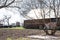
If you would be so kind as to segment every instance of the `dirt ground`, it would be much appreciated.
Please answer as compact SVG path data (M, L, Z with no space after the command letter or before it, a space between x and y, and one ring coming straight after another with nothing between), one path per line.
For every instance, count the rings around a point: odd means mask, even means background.
M35 30L31 29L23 29L25 30L15 29L16 30L12 29L0 29L0 40L7 40L5 39L9 37L10 38L16 39L20 37L24 37L32 35L45 35L45 32L43 30L39 30L33 29ZM55 36L60 36L60 31L57 31L55 34Z

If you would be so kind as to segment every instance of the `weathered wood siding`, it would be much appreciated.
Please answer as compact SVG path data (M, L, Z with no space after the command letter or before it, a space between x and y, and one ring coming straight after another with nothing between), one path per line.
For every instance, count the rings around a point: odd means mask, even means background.
M44 21L46 23L49 23L51 21L52 22L56 22L56 18L49 18L45 19L39 19L27 20L24 21L24 26L25 28L29 28L38 29L40 27L41 29L44 25ZM57 25L60 26L60 18L58 18L58 22Z

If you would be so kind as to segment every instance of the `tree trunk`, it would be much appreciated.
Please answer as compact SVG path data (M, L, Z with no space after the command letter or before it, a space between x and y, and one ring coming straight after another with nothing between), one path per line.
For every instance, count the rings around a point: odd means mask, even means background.
M44 31L46 34L47 35L55 35L56 30L51 30L50 34L48 30L44 30Z

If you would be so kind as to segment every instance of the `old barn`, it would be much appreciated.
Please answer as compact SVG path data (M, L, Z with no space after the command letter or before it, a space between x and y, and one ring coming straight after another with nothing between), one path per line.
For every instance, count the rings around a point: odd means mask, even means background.
M57 26L59 26L60 26L60 18L47 18L45 19L39 19L27 20L24 21L24 27L30 29L43 29L45 25L44 23L55 22L57 22ZM60 27L59 27L59 28L60 28Z

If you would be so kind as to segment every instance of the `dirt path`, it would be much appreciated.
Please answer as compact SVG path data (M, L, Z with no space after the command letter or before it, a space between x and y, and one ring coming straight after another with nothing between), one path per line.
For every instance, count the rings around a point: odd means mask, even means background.
M10 30L11 29L5 30L7 29L1 29L0 32L0 40L6 40L7 36L8 37L16 39L20 37L24 37L32 35L45 35L45 32L42 30L37 30L33 29L35 30L31 29L32 30L28 29L21 30L17 29L19 30L15 29L14 31L14 29ZM60 37L60 32L58 31L57 30L56 35L59 35Z
M40 40L38 39L43 40L60 40L60 37L58 36L46 35L45 36L41 35L32 35L30 36L26 36L29 38L36 39Z

